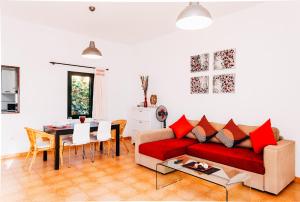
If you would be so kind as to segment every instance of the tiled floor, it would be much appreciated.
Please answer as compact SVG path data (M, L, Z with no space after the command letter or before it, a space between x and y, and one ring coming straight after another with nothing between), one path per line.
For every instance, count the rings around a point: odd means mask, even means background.
M88 159L83 160L79 154L80 150L76 157L72 151L72 161L71 168L67 168L67 154L65 154L65 165L58 171L53 170L53 157L52 153L49 154L47 163L42 161L42 155L39 155L33 167L32 172L28 172L25 163L24 158L16 158L3 160L1 164L1 202L24 201L87 201L129 200L175 200L222 201L226 198L224 189L216 185L205 182L182 174L183 180L159 190L155 190L155 172L134 163L134 148L131 146L129 155L122 149L121 157L117 158L108 157L104 155L97 154L94 164ZM273 195L254 190L249 191L248 187L240 186L236 186L229 191L229 200L238 201L300 201L300 183L292 183L278 196Z

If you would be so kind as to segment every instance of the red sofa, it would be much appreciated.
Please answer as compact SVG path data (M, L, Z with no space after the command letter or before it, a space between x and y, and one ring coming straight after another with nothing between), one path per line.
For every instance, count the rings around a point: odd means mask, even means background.
M199 143L197 139L189 138L185 137L181 139L176 139L174 133L170 128L144 132L137 135L135 145L135 159L136 163L145 166L154 170L156 169L156 164L167 159L181 155L186 154L196 157L203 161L212 162L219 166L235 168L244 172L248 173L251 178L250 183L245 185L264 191L277 194L295 178L295 142L290 140L279 140L279 129L273 128L275 136L276 134L277 145L270 145L264 148L263 152L259 154L255 153L251 148L236 147L232 148L228 148L222 144L213 142ZM251 126L239 125L247 134L257 128L257 126ZM225 124L221 124L210 122L217 130L221 130Z
M238 168L260 174L264 174L265 172L263 160L263 154L258 154L254 153L251 149L243 148L228 148L222 144L216 143L200 143L195 139L188 138L184 138L180 139L173 138L171 139L162 140L150 142L139 145L139 151L140 153L163 161L170 158L185 154L205 159Z

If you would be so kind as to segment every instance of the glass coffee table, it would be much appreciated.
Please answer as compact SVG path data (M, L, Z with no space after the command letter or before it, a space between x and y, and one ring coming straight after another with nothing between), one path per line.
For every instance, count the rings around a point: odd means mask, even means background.
M233 168L224 167L216 165L213 163L194 157L187 155L184 155L176 157L161 162L156 165L156 189L159 189L179 181L183 179L175 175L170 174L178 171L212 183L216 184L225 188L226 192L226 201L228 201L228 191L233 185L242 184L249 180L250 180L250 176L246 173ZM211 168L211 169L202 172L191 168L185 165L193 165L193 162L203 163L207 163ZM158 181L166 181L159 178L165 178L170 175L167 184L160 186ZM182 160L180 163L176 163L177 160ZM249 188L249 194L251 189L251 185ZM168 173L160 174L164 172Z

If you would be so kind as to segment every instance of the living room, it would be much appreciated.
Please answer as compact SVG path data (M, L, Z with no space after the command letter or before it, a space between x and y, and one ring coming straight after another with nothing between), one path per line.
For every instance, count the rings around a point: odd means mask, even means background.
M82 2L59 2L3 1L1 5L1 68L15 68L18 79L15 103L2 110L1 119L1 197L6 201L53 201L148 200L171 200L226 201L226 194L229 201L300 201L300 173L298 123L299 105L298 62L300 4L295 1L223 1L192 3L191 6L201 6L209 13L212 23L205 28L194 30L183 29L176 25L183 10L189 8L189 2L110 2L106 1ZM162 140L162 135L151 140L150 135L161 130L170 138L176 139L176 131L169 128L184 115L189 120L194 120L198 123L204 116L219 133L231 119L247 135L248 141L256 141L249 135L255 130L245 131L241 125L260 127L270 119L271 126L279 130L275 145L262 145L269 148L271 163L261 159L261 170L247 170L243 167L237 166L198 156L201 162L216 167L233 169L245 174L252 183L242 182L228 190L212 183L209 174L208 179L185 172L174 172L163 175L158 172L159 179L168 181L179 174L179 181L158 189L155 166L165 160L157 158L148 165L149 159L139 159L139 144ZM51 147L47 156L44 151L38 153L35 162L31 157L25 161L31 143L24 128L28 127L46 133L50 125L58 131L67 123L71 124L78 123L80 115L69 114L69 72L94 74L93 96L88 99L93 109L92 116L86 115L86 123L97 120L127 120L127 127L112 123L110 131L115 131L114 140L101 143L99 150L97 144L88 144L84 154L81 146ZM216 67L216 57L218 53L226 54L229 50L234 53L232 57L233 63L229 68ZM89 41L93 41L102 58L92 59L81 57L85 49L92 47ZM232 89L218 88L217 83L225 79L219 75L230 75ZM166 130L155 116L163 114L166 119ZM147 83L146 89L142 89L140 76L144 76L143 84ZM261 147L259 154L263 159L266 153ZM146 114L147 118L137 116L140 112ZM101 77L99 86L95 85L96 79ZM157 108L162 105L161 113L157 113ZM224 124L220 128L212 123ZM240 149L234 141L232 147ZM249 149L254 153L253 142ZM191 191L192 184L199 185ZM229 149L224 140L223 148ZM192 141L200 140L195 136ZM58 151L64 151L60 157ZM55 141L56 135L50 137ZM203 59L205 66L202 72ZM189 129L184 136L193 130ZM195 78L198 83L191 82ZM276 169L276 174L270 172Z

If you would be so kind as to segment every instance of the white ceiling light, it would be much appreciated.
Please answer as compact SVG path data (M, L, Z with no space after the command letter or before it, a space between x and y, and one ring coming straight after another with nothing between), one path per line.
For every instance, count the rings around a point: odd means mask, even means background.
M102 57L102 53L96 48L95 43L94 41L90 41L90 43L88 47L83 51L81 55L86 58L93 59L98 59ZM94 6L90 6L89 9L92 13L93 12L95 11L95 7Z
M181 29L188 30L193 30L202 29L208 27L212 22L212 18L208 10L199 4L199 2L190 2L188 6L178 15L176 22L176 27Z

